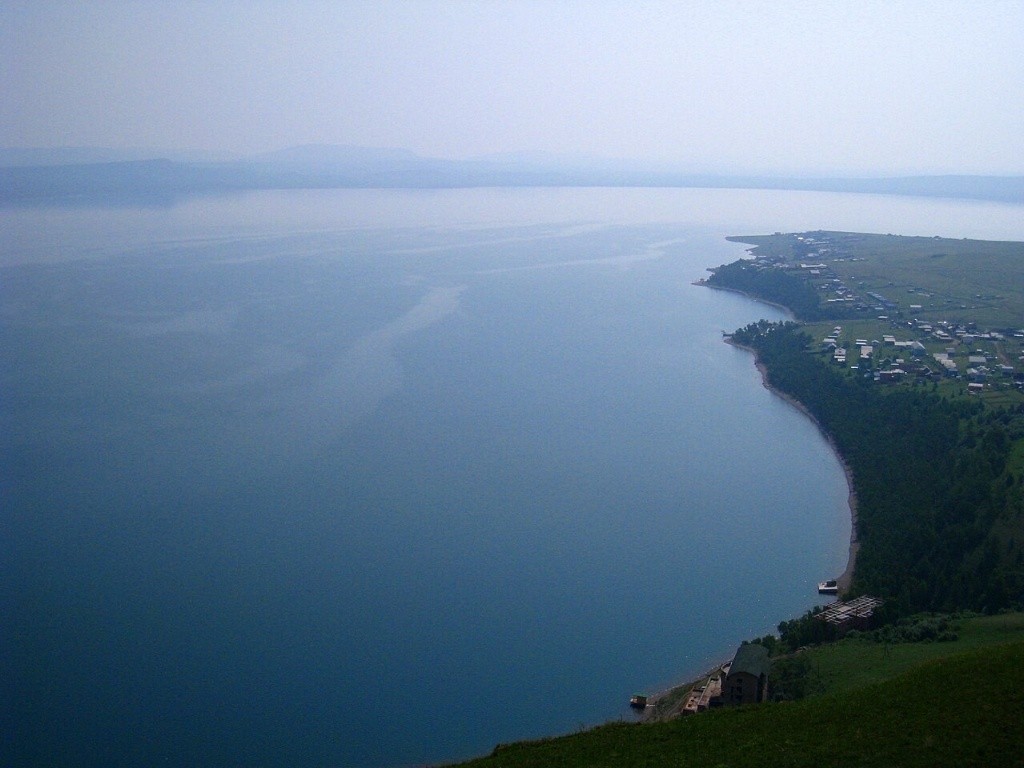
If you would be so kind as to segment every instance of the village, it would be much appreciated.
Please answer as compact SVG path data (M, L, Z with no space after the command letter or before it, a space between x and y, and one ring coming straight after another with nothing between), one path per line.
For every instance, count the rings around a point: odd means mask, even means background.
M755 247L752 266L762 269L780 270L805 280L817 292L824 316L841 318L840 324L808 323L808 330L820 339L820 350L831 355L832 362L882 384L942 382L976 395L1013 391L1024 393L1024 327L984 327L983 323L1004 298L996 294L955 295L950 289L964 290L964 286L951 283L944 294L934 288L888 280L874 279L869 257L862 254L865 235L820 232L775 237L791 238L788 255L780 248ZM883 240L895 236L873 236ZM1015 319L1024 323L1023 314Z
M942 321L936 324L914 321L908 326L917 331L915 339L900 339L894 334L882 334L880 339L857 338L842 340L843 326L836 326L821 342L822 348L830 353L835 364L849 366L851 370L862 370L875 381L889 383L917 380L938 381L944 379L966 380L968 393L977 394L987 390L1012 388L1024 392L1024 370L1020 365L1022 358L1018 356L1016 366L996 351L979 348L979 342L1003 342L1005 335L993 331L978 333L962 326L953 326ZM930 349L921 338L928 337L944 346L940 349ZM1016 338L1024 338L1023 332Z

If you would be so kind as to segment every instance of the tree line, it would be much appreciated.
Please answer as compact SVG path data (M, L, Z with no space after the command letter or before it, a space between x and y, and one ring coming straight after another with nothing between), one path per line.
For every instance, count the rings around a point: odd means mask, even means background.
M861 377L852 377L827 364L822 356L810 349L811 338L794 323L773 323L761 320L735 332L734 341L752 348L766 369L769 385L803 403L827 432L850 467L858 503L857 535L860 547L850 595L871 594L887 600L887 613L904 616L923 611L974 610L988 612L1024 606L1024 483L1010 460L1015 444L1024 445L1024 408L986 409L980 401L963 397L949 398L917 389L881 389Z
M798 317L805 320L819 320L825 317L818 294L809 281L789 273L783 269L769 268L742 259L716 268L706 281L708 285L737 290L754 295L764 300L782 305L788 308Z

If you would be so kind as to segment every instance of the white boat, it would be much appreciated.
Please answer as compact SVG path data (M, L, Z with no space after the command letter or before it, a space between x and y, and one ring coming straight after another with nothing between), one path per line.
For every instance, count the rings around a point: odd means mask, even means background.
M836 580L827 580L818 584L818 594L829 594L833 595L838 594L839 588Z

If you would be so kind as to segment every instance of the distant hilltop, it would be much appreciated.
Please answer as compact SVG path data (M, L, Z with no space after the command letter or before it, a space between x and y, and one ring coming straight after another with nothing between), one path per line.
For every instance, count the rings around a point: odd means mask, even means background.
M465 188L489 186L645 187L776 189L976 199L1024 204L1024 176L928 175L893 177L811 177L698 173L675 170L652 163L536 153L498 155L466 160L452 160L422 157L409 150L329 145L307 145L243 157L157 153L141 149L118 150L94 148L0 149L0 203L16 204L53 201L81 201L143 197L172 199L190 194L265 189L362 188Z

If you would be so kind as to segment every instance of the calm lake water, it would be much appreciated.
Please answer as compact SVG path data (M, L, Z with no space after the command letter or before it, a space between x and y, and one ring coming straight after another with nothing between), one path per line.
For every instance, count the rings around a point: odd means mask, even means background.
M691 285L709 268L744 254L723 236L818 228L1001 239L1024 239L1021 206L813 193L713 190L487 189L452 191L289 191L190 200L168 208L43 208L0 211L0 494L3 726L0 761L7 765L395 766L475 757L501 742L561 733L629 715L628 695L663 688L729 657L733 646L816 604L815 582L843 570L850 529L845 479L827 444L806 417L764 389L749 355L721 343L721 332L780 312L741 297Z

